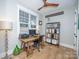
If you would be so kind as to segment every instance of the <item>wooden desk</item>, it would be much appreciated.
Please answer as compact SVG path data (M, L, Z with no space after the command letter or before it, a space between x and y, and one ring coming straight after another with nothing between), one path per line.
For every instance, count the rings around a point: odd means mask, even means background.
M39 38L39 36L33 36L25 39L21 39L21 48L26 48L25 47L26 43L27 45L27 56L28 56L31 48L33 44L32 45L33 41L40 39ZM23 46L24 47L22 47L22 46Z
M27 43L31 41L34 41L39 39L39 36L34 36L36 37L31 37L23 39L21 39L22 42Z

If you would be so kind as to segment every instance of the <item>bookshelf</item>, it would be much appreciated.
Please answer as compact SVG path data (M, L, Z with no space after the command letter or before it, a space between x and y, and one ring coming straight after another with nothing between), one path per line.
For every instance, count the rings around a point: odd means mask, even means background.
M59 45L60 39L60 22L53 22L51 23L47 23L46 26L46 38L47 36L46 41L47 42L51 44Z

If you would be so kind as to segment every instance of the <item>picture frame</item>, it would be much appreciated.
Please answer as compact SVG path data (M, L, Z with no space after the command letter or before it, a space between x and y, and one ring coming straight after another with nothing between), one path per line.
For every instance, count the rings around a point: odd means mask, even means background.
M42 21L39 21L39 25L42 25Z

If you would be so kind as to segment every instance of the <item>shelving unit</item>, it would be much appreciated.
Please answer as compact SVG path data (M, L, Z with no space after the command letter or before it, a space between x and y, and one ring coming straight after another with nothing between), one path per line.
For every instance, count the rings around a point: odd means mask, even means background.
M51 44L59 45L60 39L60 22L54 22L52 23L47 23L46 26L46 33L47 41L45 41Z

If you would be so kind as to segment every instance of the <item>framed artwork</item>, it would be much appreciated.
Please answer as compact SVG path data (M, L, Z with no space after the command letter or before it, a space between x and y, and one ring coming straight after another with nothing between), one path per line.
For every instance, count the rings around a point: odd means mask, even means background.
M42 25L42 21L39 21L39 25Z

